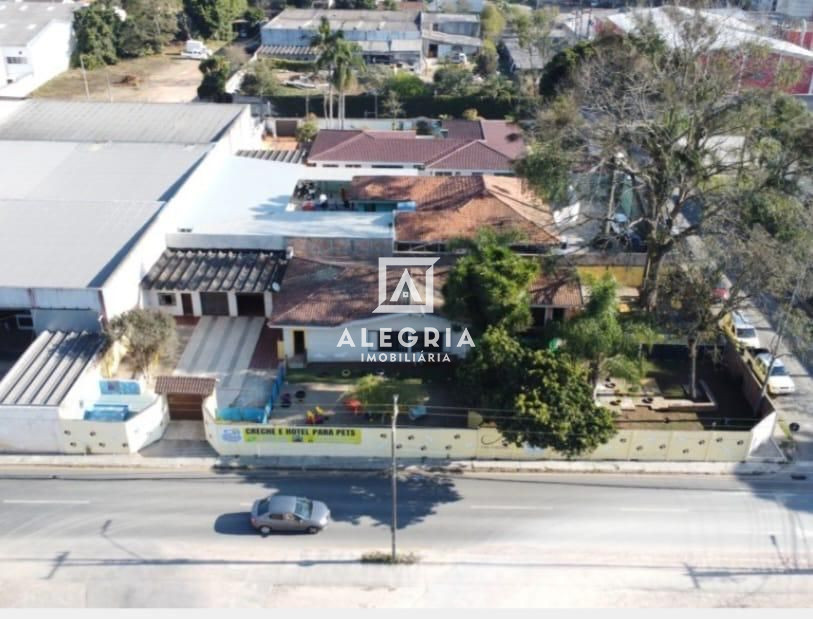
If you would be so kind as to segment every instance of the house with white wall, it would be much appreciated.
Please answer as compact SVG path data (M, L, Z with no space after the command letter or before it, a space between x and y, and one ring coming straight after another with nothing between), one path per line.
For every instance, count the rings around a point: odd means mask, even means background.
M22 98L49 80L68 69L75 44L73 28L73 13L82 6L78 3L32 2L9 0L0 0L0 97Z
M441 288L448 268L444 266L433 266L433 312L401 313L375 313L379 303L379 270L377 261L344 261L295 258L291 260L280 291L275 297L275 310L268 324L271 328L280 330L284 356L292 366L323 362L364 362L367 354L416 353L448 355L450 359L466 356L469 347L461 343L464 327L443 316ZM419 296L429 295L424 271L409 269ZM413 344L406 346L396 336L403 329L411 329L416 338ZM396 289L401 271L395 270L387 274L388 285ZM438 342L427 342L426 331L438 331ZM422 305L426 300L412 298L408 304Z

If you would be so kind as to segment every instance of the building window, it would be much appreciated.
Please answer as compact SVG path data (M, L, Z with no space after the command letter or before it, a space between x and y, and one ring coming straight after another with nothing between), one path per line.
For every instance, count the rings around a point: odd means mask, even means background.
M164 307L169 306L174 306L176 303L175 295L170 293L162 293L158 295L158 301L159 305Z
M24 64L28 64L28 59L25 57L19 56L21 57L6 57L6 63L11 65L12 64L16 64L20 65Z

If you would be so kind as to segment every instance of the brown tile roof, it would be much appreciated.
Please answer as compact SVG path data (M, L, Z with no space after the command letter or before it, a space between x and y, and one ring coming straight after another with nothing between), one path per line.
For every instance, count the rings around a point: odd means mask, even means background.
M529 292L531 296L531 306L541 306L571 308L579 308L584 305L580 283L577 278L567 273L555 273L550 275L541 275L531 286Z
M468 197L473 197L482 193L484 185L481 177L471 176L359 176L353 178L348 194L349 200L378 201L414 201L423 209L445 208L457 206Z
M372 312L378 305L378 260L346 262L318 260L294 257L290 262L285 281L280 292L275 295L274 310L270 325L299 326L337 326L353 321L373 318L378 315ZM438 312L443 307L440 292L448 267L435 265L434 270L434 311ZM424 269L419 267L409 270L420 293L424 292ZM400 277L398 269L391 269L388 274L392 290Z
M212 378L185 376L170 376L165 375L156 377L155 392L159 394L177 394L198 395L207 396L213 393L216 383L216 379Z
M448 137L419 137L412 131L323 130L319 132L309 152L308 161L315 162L400 163L429 166L437 169L510 170L512 160L521 154L524 147L519 127L504 121L454 121L444 121L444 126L450 129Z
M395 241L407 242L440 243L459 237L473 237L479 228L490 227L499 230L514 230L523 235L526 242L534 244L557 244L559 240L549 208L531 192L524 188L521 180L513 177L483 176L466 177L360 177L354 180L350 193L369 198L398 201L416 201L417 209L413 212L396 213Z

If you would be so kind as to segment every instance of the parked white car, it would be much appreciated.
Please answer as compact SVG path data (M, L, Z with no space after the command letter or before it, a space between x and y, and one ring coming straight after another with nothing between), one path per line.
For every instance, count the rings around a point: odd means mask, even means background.
M186 41L184 49L181 53L181 57L186 58L201 60L209 58L212 54L212 51L206 47L202 41L194 40L191 39Z
M449 58L450 62L454 64L466 64L468 60L466 54L462 52L455 52L451 54L450 53Z
M741 312L734 311L724 317L721 321L720 325L722 329L730 339L734 340L740 347L749 348L760 348L760 342L756 329L746 318Z
M795 392L795 384L790 376L784 363L779 359L775 359L772 366L767 388L770 395L789 394ZM771 356L769 352L759 352L753 359L751 366L759 379L764 381L768 368L771 364Z

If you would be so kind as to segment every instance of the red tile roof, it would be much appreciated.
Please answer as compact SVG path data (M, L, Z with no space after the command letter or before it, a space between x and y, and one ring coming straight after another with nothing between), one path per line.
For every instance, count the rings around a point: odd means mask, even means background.
M313 326L338 326L346 323L376 317L373 311L378 305L378 261L324 261L295 257L290 262L281 291L275 295L273 316L269 321L269 325L290 326L304 325ZM447 273L447 267L435 265L434 270L434 308L436 312L443 307L440 289ZM420 267L409 270L419 291L423 294L425 269ZM394 269L388 273L393 289L399 276L398 269Z
M354 179L349 192L353 200L415 201L417 211L396 213L395 240L402 242L439 243L458 237L473 237L479 228L490 227L500 230L513 230L522 234L527 242L534 244L557 244L559 239L549 207L523 186L522 180L512 177L482 176L456 177L358 177Z
M581 308L584 303L580 283L576 277L565 273L556 273L551 275L542 275L530 286L531 305L538 306L573 308Z
M505 121L462 121L457 120L443 122L450 132L448 138L418 136L412 131L323 130L319 132L309 152L308 161L313 162L389 163L425 165L438 169L489 170L510 171L512 160L521 154L524 147L519 127Z

